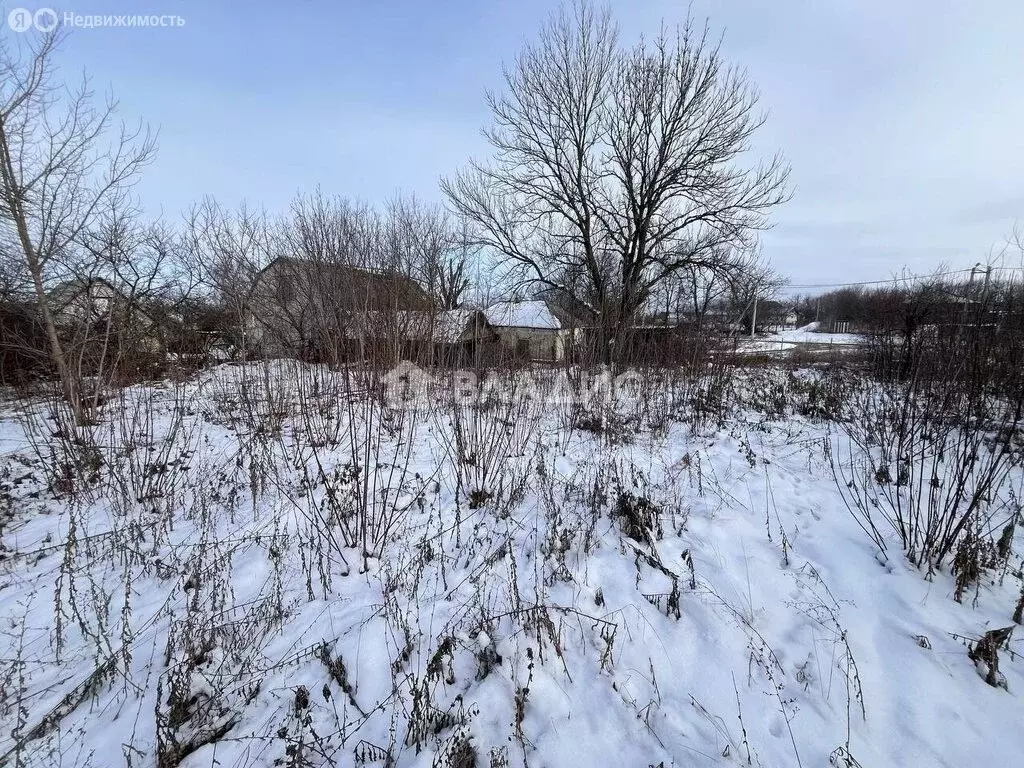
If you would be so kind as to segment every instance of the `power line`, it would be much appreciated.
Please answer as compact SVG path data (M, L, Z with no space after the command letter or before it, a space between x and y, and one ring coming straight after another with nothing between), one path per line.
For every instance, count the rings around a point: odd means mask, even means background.
M793 284L782 286L782 290L793 289L826 288L835 288L865 286L882 285L919 280L925 280L954 275L967 274L979 272L1024 272L1024 266L984 265L979 264L972 268L920 275L908 275L880 280L837 283Z
M782 287L785 289L832 288L878 285L883 285L916 280L923 280L959 274L967 274L977 270L978 269L965 269L925 275L914 275L890 278L885 280L863 281L840 283L794 284L789 284ZM994 267L991 269L1020 269L1009 267Z

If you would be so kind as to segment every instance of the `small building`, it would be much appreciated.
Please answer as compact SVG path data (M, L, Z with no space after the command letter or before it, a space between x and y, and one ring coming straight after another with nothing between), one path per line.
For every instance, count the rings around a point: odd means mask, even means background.
M524 359L540 361L558 361L564 359L566 352L567 332L555 315L543 300L503 302L491 305L483 311L489 326L493 329L502 352Z
M438 312L432 316L433 363L454 366L461 366L479 363L486 354L487 350L499 342L499 335L489 322L485 313L479 309L461 308Z
M757 324L757 332L775 333L788 330L794 330L798 327L799 317L795 308L773 300L764 300L759 302L756 310ZM746 326L749 330L749 320Z
M403 357L420 351L407 348L410 343L420 346L429 340L429 324L424 319L432 313L433 305L429 296L415 280L398 272L375 270L332 262L279 257L259 272L250 291L246 333L248 344L270 355L294 355L305 359L338 361L363 356L376 351L388 357Z
M143 307L138 297L115 286L112 282L100 277L70 279L55 286L49 293L50 307L59 330L70 344L89 344L95 342L109 347L113 338L119 342L121 350L158 355L164 351L163 328Z

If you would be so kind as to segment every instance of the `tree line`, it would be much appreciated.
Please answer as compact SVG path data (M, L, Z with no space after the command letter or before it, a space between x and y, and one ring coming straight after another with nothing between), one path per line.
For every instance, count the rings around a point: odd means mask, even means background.
M286 212L273 214L247 204L233 210L204 198L176 222L148 220L142 213L134 186L157 155L157 135L146 126L119 123L116 100L97 97L88 79L70 84L54 64L63 33L31 33L15 47L0 46L0 282L4 358L40 354L79 421L87 417L91 378L117 365L133 348L130 330L139 324L157 324L167 333L218 331L242 339L253 281L260 269L279 256L405 275L417 281L440 309L501 295L539 296L571 309L598 333L601 356L608 363L631 326L656 316L705 318L713 305L736 307L777 280L757 254L757 233L769 225L769 212L788 197L788 167L779 155L760 163L750 157L751 138L764 121L756 90L746 72L728 63L708 25L691 20L627 46L608 12L579 1L557 11L504 71L504 87L486 95L492 123L484 130L493 154L440 181L441 204L400 193L378 208L319 190L298 196ZM62 302L82 283L112 286L111 300L137 316L128 321L109 311L67 330L61 323Z

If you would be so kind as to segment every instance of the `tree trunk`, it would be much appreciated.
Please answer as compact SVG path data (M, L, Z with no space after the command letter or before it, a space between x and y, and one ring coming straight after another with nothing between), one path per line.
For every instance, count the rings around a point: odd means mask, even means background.
M32 280L37 304L49 345L52 359L58 373L63 394L72 410L77 425L81 426L87 422L80 396L78 382L72 373L58 335L54 317L50 308L43 281L43 265L32 242L23 203L11 160L6 128L0 116L0 160L5 181L6 202L16 226L18 237Z

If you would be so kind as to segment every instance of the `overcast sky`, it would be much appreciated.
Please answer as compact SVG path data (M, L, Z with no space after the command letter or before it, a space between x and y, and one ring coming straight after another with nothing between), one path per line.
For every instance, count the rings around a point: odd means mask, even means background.
M244 199L280 211L296 192L313 188L378 202L400 187L436 200L438 177L487 152L479 131L487 121L483 89L499 85L501 61L509 61L557 3L552 0L363 0L229 3L210 0L76 0L75 5L55 7L81 14L138 13L179 14L186 26L162 29L84 29L73 32L61 56L69 74L84 69L120 98L123 117L145 119L160 129L160 155L139 188L148 209L175 216L206 193L232 205ZM796 284L883 279L902 269L927 273L942 263L960 268L985 259L1024 217L1024 4L1017 0L694 0L693 11L723 32L727 57L748 69L771 116L758 139L758 151L781 150L791 163L795 197L774 215L775 228L763 237L765 254ZM682 20L688 3L665 0L622 0L612 5L626 39Z

